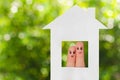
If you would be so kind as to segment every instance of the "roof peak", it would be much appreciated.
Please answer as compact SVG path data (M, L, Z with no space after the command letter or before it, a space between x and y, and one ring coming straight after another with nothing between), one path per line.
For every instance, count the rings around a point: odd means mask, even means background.
M74 24L78 24L83 23L83 21L87 23L92 20L93 20L97 19L95 17L95 8L89 8L83 9L81 8L77 5L74 6L70 8L70 9L60 16L58 17L53 21L42 29L50 29L51 28L52 29L56 27L58 24L58 28L60 26L65 26L66 25L67 26L69 24L73 25ZM98 26L100 26L97 28L102 29L104 29L105 26L104 25L103 26L101 22Z

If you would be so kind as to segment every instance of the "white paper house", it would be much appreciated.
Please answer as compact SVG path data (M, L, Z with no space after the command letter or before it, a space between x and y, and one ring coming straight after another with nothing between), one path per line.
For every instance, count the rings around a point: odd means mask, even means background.
M82 9L78 6L73 6L72 8L67 11L62 15L58 17L52 22L43 28L46 29L51 29L51 80L99 80L99 29L107 29L104 25L97 20L96 21L95 14L95 10L94 8ZM62 48L62 41L88 41L88 67L84 68L74 68L62 67L62 61L61 57L62 53L61 46Z

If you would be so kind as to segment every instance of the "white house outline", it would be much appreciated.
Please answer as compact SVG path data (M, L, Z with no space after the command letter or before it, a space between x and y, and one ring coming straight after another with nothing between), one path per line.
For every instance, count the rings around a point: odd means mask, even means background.
M49 24L42 29L51 29L51 80L99 80L99 29L107 29L104 25L97 20L96 21L95 14L95 8L89 8L86 10L81 9L78 5L74 6L62 15L57 18ZM88 68L67 68L69 67L63 68L61 66L61 52L62 54L61 47L61 42L64 41L88 41Z

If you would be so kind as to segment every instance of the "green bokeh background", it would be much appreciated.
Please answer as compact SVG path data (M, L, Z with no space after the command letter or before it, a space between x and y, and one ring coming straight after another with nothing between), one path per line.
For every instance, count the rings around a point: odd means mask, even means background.
M84 57L85 63L85 67L88 67L88 41L62 41L62 67L66 67L67 61L66 63L67 59L68 51L71 46L75 46L77 42L83 42L84 46Z
M76 4L83 8L94 7L96 8L96 18L106 26L110 29L108 30L100 30L100 38L99 36L100 42L100 70L99 74L100 76L100 80L120 80L120 0L0 0L0 80L50 80L50 30L42 30L43 27L48 24L57 17L61 15L67 10L71 8L72 6Z

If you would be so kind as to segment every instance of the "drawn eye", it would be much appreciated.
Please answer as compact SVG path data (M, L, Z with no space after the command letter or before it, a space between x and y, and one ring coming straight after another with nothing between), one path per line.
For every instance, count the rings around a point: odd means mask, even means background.
M82 47L79 49L82 50Z
M73 52L70 51L69 53L71 54Z
M77 47L77 50L79 50L79 47Z
M72 53L75 54L75 52Z

